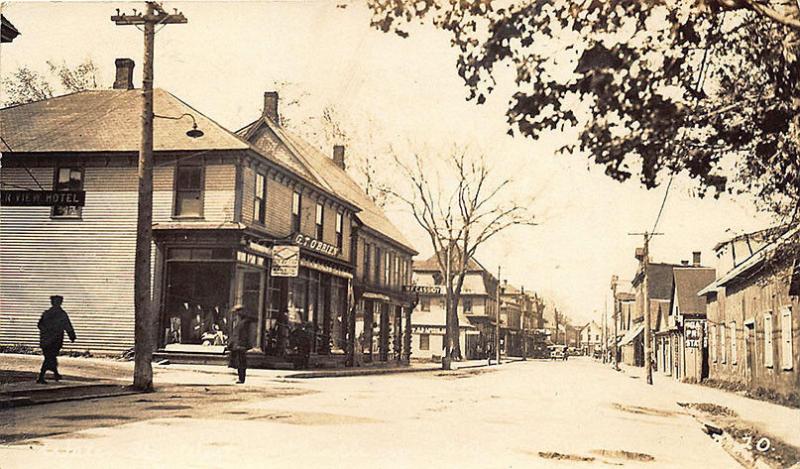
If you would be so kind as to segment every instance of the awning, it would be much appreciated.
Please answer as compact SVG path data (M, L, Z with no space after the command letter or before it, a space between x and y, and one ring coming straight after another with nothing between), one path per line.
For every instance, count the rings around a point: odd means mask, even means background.
M634 328L628 331L620 340L619 345L626 345L632 342L636 337L642 333L644 329L644 325L639 325Z
M352 274L343 270L326 265L313 261L306 259L301 258L300 263L301 266L315 270L332 275L348 279L352 279L353 278Z

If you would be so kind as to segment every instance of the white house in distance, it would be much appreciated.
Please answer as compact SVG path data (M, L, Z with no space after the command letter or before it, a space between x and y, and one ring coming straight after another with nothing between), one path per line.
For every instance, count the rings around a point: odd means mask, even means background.
M584 352L589 355L593 355L594 351L600 349L602 345L602 329L595 321L591 321L582 328L580 332L580 346Z
M460 342L462 354L466 359L483 358L488 346L494 343L494 335L497 312L496 294L499 282L477 261L470 259L461 294L458 311ZM443 275L440 271L436 255L422 261L415 261L413 265L413 280L419 295L419 303L412 316L412 357L418 359L435 359L442 356L444 345L445 323L445 289L443 283Z

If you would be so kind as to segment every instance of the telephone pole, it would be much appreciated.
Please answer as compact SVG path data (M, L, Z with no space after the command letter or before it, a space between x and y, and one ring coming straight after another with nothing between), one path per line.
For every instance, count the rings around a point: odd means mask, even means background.
M642 233L629 233L629 235L643 236L644 240L642 265L643 269L643 281L642 286L643 290L644 316L644 362L646 374L646 381L649 386L653 384L652 372L651 347L650 312L649 285L648 271L649 259L649 243L651 238L656 235L661 235L664 233L652 233L646 231Z
M618 342L617 337L618 331L617 327L618 315L617 286L618 282L618 275L612 275L611 284L613 303L613 308L612 317L614 322L613 329L613 355L614 370L619 371L618 348Z
M495 348L496 362L498 366L500 363L500 334L501 300L501 291L502 287L501 280L501 266L498 266L498 285L496 294L497 298L497 313L495 329Z
M602 344L601 349L603 354L602 361L603 363L607 363L607 304L607 300L608 299L604 298L604 309L601 324L601 330Z
M152 356L156 345L155 334L157 319L154 315L150 282L151 276L152 217L153 183L153 71L155 24L185 24L188 20L176 10L174 14L167 13L160 4L148 0L145 13L120 14L119 10L111 19L118 25L142 25L144 29L144 56L143 65L141 135L138 165L138 204L134 283L135 325L135 362L133 387L140 390L149 391L153 389L152 364Z
M446 250L446 264L445 269L446 273L445 288L446 286L445 311L445 333L444 340L445 344L444 351L444 355L442 358L442 370L451 370L451 359L450 355L451 351L451 338L454 331L451 331L453 323L451 316L451 307L452 301L450 296L451 288L451 261L452 263L451 250L452 242L449 238Z

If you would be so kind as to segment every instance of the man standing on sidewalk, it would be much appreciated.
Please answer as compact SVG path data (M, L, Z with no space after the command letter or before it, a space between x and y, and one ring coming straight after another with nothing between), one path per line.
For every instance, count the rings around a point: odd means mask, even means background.
M237 304L231 310L234 322L233 328L229 343L230 355L229 360L229 367L237 369L238 377L237 384L245 384L247 364L247 352L252 346L250 339L252 319L241 304Z
M44 360L36 383L45 384L45 373L49 370L53 372L55 381L60 381L61 376L58 372L57 365L57 357L63 345L63 340L64 332L66 331L71 341L75 343L76 335L68 315L61 307L63 301L63 297L59 295L50 296L51 308L44 311L38 323L38 327L40 331L40 345L44 356Z

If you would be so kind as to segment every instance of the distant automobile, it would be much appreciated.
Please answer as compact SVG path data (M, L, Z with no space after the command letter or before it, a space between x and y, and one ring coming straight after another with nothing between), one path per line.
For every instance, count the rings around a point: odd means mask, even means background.
M550 360L567 360L568 355L566 350L566 346L556 345L550 347Z

